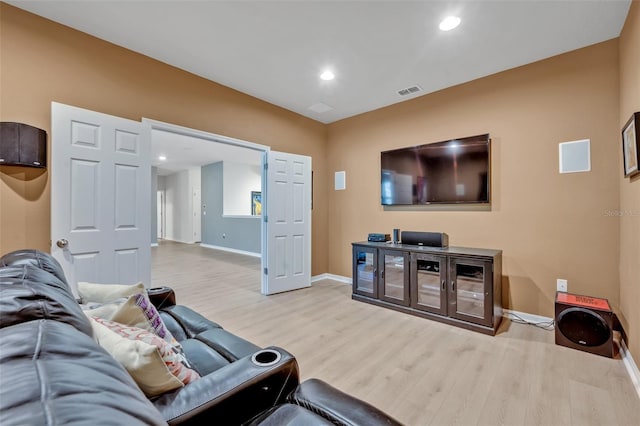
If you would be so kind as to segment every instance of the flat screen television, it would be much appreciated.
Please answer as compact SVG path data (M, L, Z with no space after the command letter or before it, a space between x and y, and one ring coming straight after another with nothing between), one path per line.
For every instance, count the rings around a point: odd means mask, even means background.
M474 136L381 152L381 205L390 205L460 204L464 203L485 204L490 203L490 139L489 134Z

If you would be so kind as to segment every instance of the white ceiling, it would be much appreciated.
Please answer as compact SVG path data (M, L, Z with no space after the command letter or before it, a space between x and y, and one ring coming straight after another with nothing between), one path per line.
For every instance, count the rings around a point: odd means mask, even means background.
M151 165L157 167L158 175L167 175L194 167L199 167L221 161L261 166L262 152L255 150L203 139L160 130L152 129ZM160 155L166 156L167 160L159 160Z
M619 36L630 5L630 0L554 1L479 0L471 1L243 1L50 1L7 1L16 6L180 68L324 123L329 123L398 102ZM462 18L461 26L449 32L438 30L439 21L451 13ZM418 84L424 91L401 98L396 91ZM331 68L337 76L333 81L322 81L317 77L326 68Z

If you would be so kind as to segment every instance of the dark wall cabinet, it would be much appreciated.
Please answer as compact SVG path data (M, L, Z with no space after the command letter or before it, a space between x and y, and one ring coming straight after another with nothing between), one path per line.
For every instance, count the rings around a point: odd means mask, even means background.
M494 335L502 319L501 290L501 250L463 248L459 247L439 248L394 244L361 242L353 244L353 299L385 307Z
M0 165L9 165L39 167L46 167L46 131L22 123L6 122L0 122Z

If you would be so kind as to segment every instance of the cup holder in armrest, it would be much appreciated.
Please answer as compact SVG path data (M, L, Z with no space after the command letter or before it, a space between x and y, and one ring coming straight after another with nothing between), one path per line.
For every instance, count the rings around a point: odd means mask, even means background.
M278 351L271 349L266 349L257 352L252 355L251 360L255 365L263 367L271 366L276 364L281 360L281 355Z
M164 286L166 287L156 287L147 289L147 293L152 304L158 309L167 306L172 306L176 304L176 298L175 293L172 288Z

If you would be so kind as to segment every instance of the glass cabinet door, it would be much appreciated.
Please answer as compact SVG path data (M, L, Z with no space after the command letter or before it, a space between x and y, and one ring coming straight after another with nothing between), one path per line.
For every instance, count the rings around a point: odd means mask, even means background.
M353 292L359 294L375 298L378 298L377 283L377 262L376 249L358 246L353 246L353 269Z
M490 261L450 258L449 263L449 279L450 283L449 294L449 316L487 326L492 326L492 305L492 269Z
M409 306L409 256L408 252L384 249L379 251L380 255L380 265L379 298L397 304Z
M436 313L446 315L447 311L446 292L446 273L447 263L445 257L426 254L421 254L413 253L412 260L411 280L412 284L411 293L411 306L417 309Z

